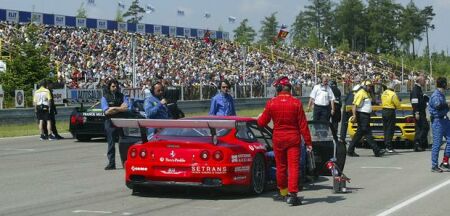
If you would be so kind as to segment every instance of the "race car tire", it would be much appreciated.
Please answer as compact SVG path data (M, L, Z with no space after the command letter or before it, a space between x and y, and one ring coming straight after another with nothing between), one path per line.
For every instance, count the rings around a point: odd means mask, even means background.
M91 137L86 135L77 135L76 138L78 141L83 142L87 142L91 140Z
M252 165L251 172L251 176L249 188L249 193L258 195L262 193L264 191L266 183L266 169L265 162L264 158L262 154L257 154L254 159Z

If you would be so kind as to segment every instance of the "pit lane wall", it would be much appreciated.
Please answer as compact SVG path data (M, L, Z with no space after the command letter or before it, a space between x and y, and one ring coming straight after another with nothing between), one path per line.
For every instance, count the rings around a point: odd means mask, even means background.
M0 125L13 124L24 124L31 123L36 121L35 113L33 108L24 108L20 109L8 109L0 110ZM210 100L197 100L195 101L179 101L178 104L181 109L186 113L197 112L203 112L206 116L208 112L210 107ZM254 108L264 108L266 101L271 98L239 98L235 100L236 110ZM62 120L69 121L69 117L75 106L63 107L57 107L58 115L56 116L57 120ZM409 93L398 93L399 97L403 100L409 100ZM305 106L309 99L308 97L300 97L300 98ZM431 93L427 94L431 96Z
M36 119L33 108L24 108L22 109L8 109L0 110L0 125L13 124L24 124L36 122ZM210 107L210 100L202 100L200 101L179 101L178 104L182 111L186 113L197 112L204 112L205 115L207 115ZM235 99L235 105L237 110L242 109L256 108L260 108L264 107L266 102L270 98L254 98L250 99ZM70 115L73 110L75 106L65 107L57 106L58 115L56 116L57 120L62 120L69 121ZM308 98L302 98L302 101L308 100Z

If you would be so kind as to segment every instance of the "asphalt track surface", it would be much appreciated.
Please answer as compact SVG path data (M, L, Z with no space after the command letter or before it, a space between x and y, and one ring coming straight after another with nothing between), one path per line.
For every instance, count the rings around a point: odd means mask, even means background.
M430 151L416 153L406 149L382 158L375 158L369 149L356 149L361 158L348 158L344 172L353 180L348 185L350 193L342 194L332 194L331 179L321 177L318 182L309 185L300 194L303 198L304 206L290 207L284 203L271 201L275 191L269 191L260 196L249 196L223 193L215 190L176 188L162 188L134 196L124 184L124 170L120 168L112 171L103 171L106 164L106 142L102 140L83 143L70 139L55 141L39 141L37 136L30 137L9 138L0 139L0 215L162 215L166 216L185 215L201 216L221 215L346 215L446 215L450 210L448 199L450 192L450 172L438 174L430 172Z

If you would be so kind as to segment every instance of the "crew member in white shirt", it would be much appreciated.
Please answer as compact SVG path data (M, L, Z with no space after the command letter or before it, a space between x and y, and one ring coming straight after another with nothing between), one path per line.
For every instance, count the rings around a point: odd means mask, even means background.
M328 80L329 80L328 76L323 75L321 84L315 85L310 95L310 98L307 111L310 111L313 105L313 120L318 121L330 121L330 117L334 114L335 110L335 97L332 90L328 84Z

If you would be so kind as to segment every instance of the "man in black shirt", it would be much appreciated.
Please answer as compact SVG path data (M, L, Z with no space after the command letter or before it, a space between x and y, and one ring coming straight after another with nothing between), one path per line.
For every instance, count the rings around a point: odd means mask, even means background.
M426 82L424 75L420 74L416 79L416 81L410 95L410 99L412 106L414 115L416 119L415 130L416 134L414 140L415 147L415 151L422 151L428 147L427 137L429 130L429 124L426 117L426 109L428 100L428 96L423 93L422 88L425 86Z

